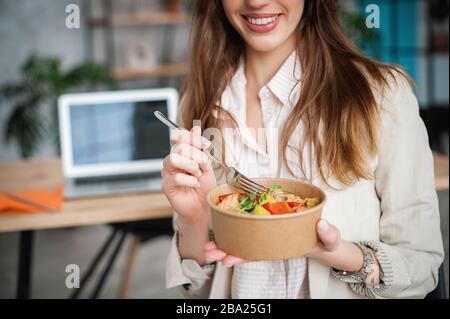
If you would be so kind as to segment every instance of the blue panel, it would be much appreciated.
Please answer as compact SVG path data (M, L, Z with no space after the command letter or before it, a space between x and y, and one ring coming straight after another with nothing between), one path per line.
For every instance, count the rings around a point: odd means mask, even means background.
M419 1L378 0L361 0L361 11L364 16L368 15L365 11L366 6L370 4L377 4L380 8L380 29L376 30L380 33L380 48L378 58L385 62L399 64L416 80L416 75L418 60L417 50L418 44L418 14L417 10ZM372 50L365 52L370 55L374 51Z
M404 2L399 5L398 15L399 27L399 31L397 36L399 41L399 46L405 48L410 48L415 47L419 44L417 43L418 23L417 11L418 3L414 1L412 2Z

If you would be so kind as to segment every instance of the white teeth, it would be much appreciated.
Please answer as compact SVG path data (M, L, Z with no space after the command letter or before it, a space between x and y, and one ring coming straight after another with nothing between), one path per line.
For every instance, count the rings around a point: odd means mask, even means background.
M255 19L253 18L249 18L248 16L247 20L249 23L257 25L265 25L270 23L276 20L277 18L277 16L272 16L274 17L262 18Z

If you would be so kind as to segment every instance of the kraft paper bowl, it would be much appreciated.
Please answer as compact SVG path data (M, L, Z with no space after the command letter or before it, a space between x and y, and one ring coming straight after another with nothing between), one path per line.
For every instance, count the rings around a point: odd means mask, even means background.
M283 190L293 192L302 197L319 197L321 201L319 205L301 212L279 215L262 216L246 215L234 212L229 212L218 208L219 196L227 194L238 190L227 184L223 184L210 191L207 196L208 203L211 208L212 225L216 243L220 249L228 254L248 260L273 260L286 259L305 255L317 244L316 225L321 217L323 207L326 202L326 194L319 188L311 184L297 180L260 178L254 180L266 186L277 184L281 186Z

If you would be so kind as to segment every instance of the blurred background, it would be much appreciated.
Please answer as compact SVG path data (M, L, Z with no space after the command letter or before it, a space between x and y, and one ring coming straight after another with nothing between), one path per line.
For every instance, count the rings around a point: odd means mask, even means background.
M54 157L59 155L56 100L62 93L106 90L169 87L180 89L187 65L191 10L194 0L0 0L0 161ZM341 16L347 32L354 42L368 54L385 62L400 64L414 79L422 116L427 127L433 150L448 155L449 149L448 127L449 75L448 39L449 33L448 0L349 0L341 2ZM93 226L37 231L35 243L32 294L33 298L67 298L71 292L66 288L64 267L70 259L84 270L111 229L108 225ZM180 298L178 291L164 289L165 261L170 243L169 236L159 236L147 241L139 248L127 297L133 298ZM0 233L0 298L14 298L16 289L19 234L12 232ZM118 288L127 257L125 249L118 253L118 257L105 284L101 297L118 298ZM439 191L443 235L448 255L448 190ZM375 3L380 9L380 28L367 29L365 22L367 16L366 7ZM80 9L80 28L67 28L66 23L66 7L75 3ZM132 239L127 238L124 245L132 245Z

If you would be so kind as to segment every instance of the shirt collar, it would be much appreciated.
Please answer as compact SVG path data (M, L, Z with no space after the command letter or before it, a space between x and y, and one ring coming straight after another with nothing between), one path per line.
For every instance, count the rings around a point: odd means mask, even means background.
M263 90L266 86L284 106L289 101L290 97L300 90L301 65L296 51L293 51L288 57L280 68L267 84L260 90ZM236 108L240 109L241 101L237 101L239 94L242 89L245 91L245 86L247 82L244 69L244 58L241 57L239 65L230 83L226 88L221 97L220 106L224 109L232 113L239 113Z
M301 65L295 50L289 56L285 61L281 67L270 81L266 85L273 94L281 101L283 105L289 102L291 94L298 92L299 88L300 79L301 73Z

